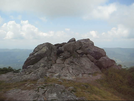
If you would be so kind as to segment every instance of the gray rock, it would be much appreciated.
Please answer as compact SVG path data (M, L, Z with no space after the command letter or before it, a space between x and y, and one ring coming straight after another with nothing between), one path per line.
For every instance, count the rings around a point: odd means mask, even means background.
M68 42L68 43L71 42L75 42L76 41L75 38L71 38Z
M64 59L62 58L58 58L56 61L57 64L63 64L64 63Z
M43 43L45 44L38 45L30 55L25 62L23 66L23 70L24 69L28 68L29 65L33 65L38 62L43 58L45 57L47 61L51 60L51 58L54 58L56 53L56 47L53 45L49 43Z
M75 95L71 93L67 90L66 90L64 86L57 84L52 84L45 87L45 93L44 93L46 100L63 100L61 101L68 100L78 100L78 99Z
M106 69L111 67L115 65L115 61L107 57L101 57L96 63L97 66L101 69Z
M75 42L72 42L68 43L62 46L64 50L65 51L69 51L67 52L73 53L75 51L76 47L75 46Z
M48 70L48 76L54 77L58 76L56 77L68 79L73 79L81 74L83 77L83 73L85 76L86 74L89 75L91 73L99 72L99 73L101 72L99 68L92 62L90 61L88 57L85 56L84 58L84 56L80 58L75 58L71 57L65 60L64 64L54 64L51 69Z
M65 52L60 55L63 59L66 59L70 57L72 55L67 51L63 51Z
M106 57L106 52L102 49L93 45L95 44L89 39L84 39L76 41L74 38L72 38L66 43L57 44L53 45L49 43L45 43L37 46L27 59L24 64L23 69L26 69L26 75L28 76L22 76L23 79L39 79L39 78L44 76L62 78L69 79L73 79L77 77L79 77L88 76L88 75L93 73L98 72L100 73L102 68L109 68L115 65L115 61L111 60L110 59ZM35 72L41 70L38 68L45 68L40 71L40 72L37 73ZM118 68L120 67L116 67L114 68ZM34 73L30 73L33 72L34 70Z

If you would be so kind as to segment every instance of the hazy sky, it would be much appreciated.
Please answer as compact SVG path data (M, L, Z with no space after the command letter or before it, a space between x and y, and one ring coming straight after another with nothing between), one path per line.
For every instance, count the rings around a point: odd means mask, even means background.
M78 40L79 39L88 38L92 40L96 46L101 47L115 47L130 48L134 48L134 0L0 0L0 48L23 48L27 49L36 47L39 44L47 42L53 43L67 42L70 38L74 37Z

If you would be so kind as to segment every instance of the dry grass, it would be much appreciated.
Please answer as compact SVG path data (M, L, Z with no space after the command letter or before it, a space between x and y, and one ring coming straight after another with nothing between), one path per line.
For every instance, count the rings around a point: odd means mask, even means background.
M133 71L131 74L133 75L131 75L125 70L119 70L121 71L115 70L108 70L110 71L105 71L102 76L103 76L103 79L98 80L91 83L92 82L78 82L70 80L60 79L45 77L45 81L44 81L39 84L57 84L64 85L67 90L69 87L73 88L69 91L73 93L78 97L86 98L84 99L86 100L130 100L134 99L134 97L130 95L134 93L133 83L134 84L132 80L133 80L134 75ZM1 81L0 82L0 100L1 100L5 99L4 94L5 93L10 90L14 88L22 89L24 90L28 90L33 89L37 87L37 80L33 81L32 80L28 80L26 81L19 82L13 83L8 83ZM129 91L132 91L128 93L125 93ZM126 89L126 92L122 92L125 91ZM130 77L132 78L127 78ZM130 70L129 72L131 72ZM118 90L117 88L118 86ZM95 75L96 77L96 74Z
M76 81L66 80L62 79L61 81L57 79L53 78L46 78L46 82L44 83L48 84L52 84L55 83L63 85L67 88L72 87L73 87L72 91L70 92L73 92L77 97L81 97L86 99L87 100L121 100L123 99L119 96L116 96L116 94L110 92L103 88L103 86L99 85L99 87L93 85L89 83L75 82Z

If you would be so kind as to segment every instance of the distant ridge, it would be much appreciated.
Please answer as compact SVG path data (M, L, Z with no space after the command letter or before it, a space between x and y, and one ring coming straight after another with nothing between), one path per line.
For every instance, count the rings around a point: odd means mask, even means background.
M104 49L109 57L115 60L117 63L122 65L124 67L122 68L134 66L134 48L104 48Z

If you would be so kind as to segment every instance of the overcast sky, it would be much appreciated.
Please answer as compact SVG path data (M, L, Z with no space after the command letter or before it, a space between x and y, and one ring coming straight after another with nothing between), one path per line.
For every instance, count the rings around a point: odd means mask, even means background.
M77 40L85 38L88 38L92 40L96 46L104 48L105 47L113 47L130 48L134 48L134 0L0 0L0 48L7 48L12 49L16 48L27 49L31 49L35 48L39 44L49 42L53 44L68 41L69 39L74 37Z

